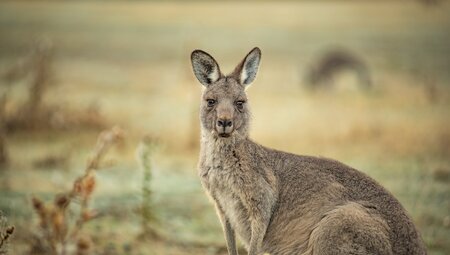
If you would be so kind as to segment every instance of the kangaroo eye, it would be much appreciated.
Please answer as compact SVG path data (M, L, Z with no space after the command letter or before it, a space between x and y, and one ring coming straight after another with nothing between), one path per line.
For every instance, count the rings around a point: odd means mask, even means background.
M235 104L238 109L243 109L243 105L245 102L246 101L238 100L240 101L236 101Z
M214 106L216 102L216 100L212 99L208 99L206 100L207 102L207 106L210 107Z

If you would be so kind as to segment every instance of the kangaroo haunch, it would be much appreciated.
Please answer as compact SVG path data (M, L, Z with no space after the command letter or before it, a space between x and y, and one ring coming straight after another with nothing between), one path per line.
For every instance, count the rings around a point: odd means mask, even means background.
M250 116L245 88L255 79L261 56L260 48L254 48L235 69L230 75L224 75L213 57L199 49L192 52L191 59L194 73L204 87L201 103L201 148L199 166L199 173L202 184L214 203L224 230L228 250L230 254L237 254L235 234L239 237L250 255L269 253L273 255L294 254L319 254L323 255L356 254L426 254L426 250L418 232L404 208L391 194L375 181L366 175L337 161L323 158L296 155L267 148L250 140L248 135Z

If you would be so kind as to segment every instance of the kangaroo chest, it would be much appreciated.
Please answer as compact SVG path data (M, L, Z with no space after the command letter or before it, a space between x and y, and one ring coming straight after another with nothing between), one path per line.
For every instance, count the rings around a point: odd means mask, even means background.
M251 233L250 216L248 211L245 206L248 202L244 193L244 188L248 189L248 182L244 183L244 180L249 178L243 170L242 162L231 152L229 156L213 151L212 152L203 154L201 161L200 172L202 184L226 216L233 228L246 244L250 242ZM246 188L242 185L247 185Z

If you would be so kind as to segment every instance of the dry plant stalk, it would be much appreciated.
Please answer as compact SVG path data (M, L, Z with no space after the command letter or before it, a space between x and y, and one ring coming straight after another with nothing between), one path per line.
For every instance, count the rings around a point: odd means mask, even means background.
M33 79L30 87L29 96L28 100L24 107L24 117L30 121L31 121L31 125L35 125L35 122L39 120L39 115L41 111L41 105L43 96L46 90L51 83L52 77L52 72L51 68L53 56L53 46L51 40L42 40L37 43L33 51L30 62L31 68L33 72Z
M52 68L53 56L53 44L51 40L47 38L42 38L34 43L31 52L20 62L5 73L0 77L10 86L15 82L29 77L31 78L28 91L28 98L14 115L4 119L5 121L28 127L36 127L42 119L48 110L43 108L42 100L47 90L53 82L53 72ZM7 96L7 90L3 95Z
M38 216L40 229L40 240L41 250L45 250L55 255L78 254L88 254L92 246L88 235L80 235L80 231L85 223L97 217L98 213L89 208L89 202L96 185L95 172L101 168L100 162L111 147L123 139L123 132L118 126L111 129L101 132L97 140L97 142L92 154L88 161L83 175L75 180L71 190L62 194L56 195L53 203L48 205L44 203L41 199L33 196L32 201L34 209ZM72 216L67 213L67 209L72 201L78 202L80 205L79 212ZM74 247L72 252L70 247Z
M6 95L3 95L0 99L0 170L6 166L8 165L9 159L8 151L7 150L6 139L4 124L4 116L6 100Z
M8 254L8 244L11 236L14 232L15 228L7 223L7 221L6 217L4 217L2 212L0 210L0 255Z
M145 136L141 141L138 148L137 153L138 160L141 168L143 172L142 193L142 202L140 210L141 217L142 223L142 232L141 237L154 239L159 238L159 236L154 227L155 223L157 223L157 219L154 213L154 210L152 198L152 191L151 187L152 173L151 154L155 149L156 143L151 137Z
M52 129L76 129L81 127L88 128L102 129L109 125L100 113L98 106L94 104L82 111L73 109L60 104L49 104L45 99L50 89L57 84L57 75L54 62L55 48L52 41L49 38L43 37L33 43L30 52L5 72L0 69L0 94L4 95L8 102L8 109L4 112L3 125L7 133L23 129L27 130ZM13 96L9 96L9 92L13 86L20 85L23 80L27 87L28 94L25 101L15 100Z

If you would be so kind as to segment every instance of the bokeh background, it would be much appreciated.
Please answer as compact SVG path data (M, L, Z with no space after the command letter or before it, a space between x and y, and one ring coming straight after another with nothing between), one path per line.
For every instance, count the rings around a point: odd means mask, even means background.
M204 194L196 174L199 139L198 107L202 88L192 74L189 56L193 49L202 49L212 54L221 65L222 71L229 72L255 45L262 49L262 61L257 79L248 91L253 114L251 137L263 145L295 153L335 158L370 175L396 196L412 216L431 254L450 254L450 4L446 1L236 1L224 2L156 1L61 1L49 2L1 1L0 7L0 209L5 217L0 226L15 225L15 230L7 248L13 254L226 254L225 242L212 205ZM111 148L102 159L101 169L95 172L95 186L84 208L78 195L61 200L60 195L69 192L99 148L96 142L99 132L120 126L121 142ZM80 207L85 220L79 233L69 236L80 220ZM47 226L43 226L41 211L48 214Z

